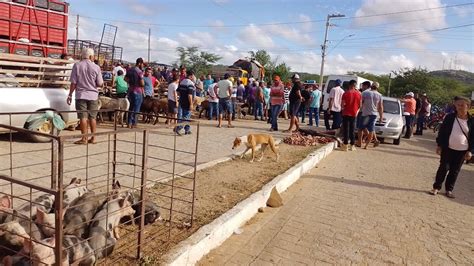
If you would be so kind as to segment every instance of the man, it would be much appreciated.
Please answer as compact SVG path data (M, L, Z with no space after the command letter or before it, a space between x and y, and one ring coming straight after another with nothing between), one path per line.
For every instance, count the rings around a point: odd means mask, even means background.
M143 72L142 70L144 66L144 62L142 58L137 58L135 67L129 69L124 79L128 82L129 86L128 92L128 96L130 103L128 118L128 128L135 128L137 123L137 114L140 110L143 101L144 95L144 85L145 85L143 77Z
M230 98L232 94L232 82L228 79L230 78L230 74L226 73L223 80L222 80L217 83L218 91L217 96L218 94L219 100L219 117L218 128L222 128L222 122L224 111L227 115L228 123L228 128L232 128L233 127L231 123L232 119L231 114L232 109L231 102Z
M119 63L118 61L113 69L112 73L114 77L118 75L118 71L120 70L122 71L124 76L126 76L126 71L123 67L123 65L121 61L119 61Z
M102 87L103 83L100 67L94 64L92 60L94 59L94 51L89 48L82 49L82 60L79 62L74 64L71 74L71 84L68 97L67 98L67 104L70 105L72 101L72 96L75 91L75 105L78 112L78 117L80 120L80 124L81 134L83 134L82 138L74 143L79 144L96 143L94 134L89 140L85 135L88 131L88 122L93 135L96 131L96 118L99 107L98 96L98 87Z
M342 82L339 78L336 81L336 86L331 89L329 97L329 105L328 109L329 113L333 116L333 120L332 129L335 130L340 128L342 122L341 109L342 95L344 94L344 90L341 88Z
M219 98L217 94L218 89L217 87L217 83L221 80L218 78L215 79L216 83L214 83L208 86L208 95L209 109L208 113L209 117L209 120L212 120L214 113L217 121L219 118Z
M168 86L167 96L168 100L168 116L169 116L176 119L170 123L176 124L177 122L176 117L177 119L178 109L178 99L177 90L179 83L179 77L176 75L174 75L172 81Z
M404 104L404 110L403 115L405 116L406 126L406 132L404 138L409 139L410 139L413 131L413 122L415 118L416 110L416 101L414 98L414 92L410 92L406 94L404 99L401 100Z
M306 86L301 92L302 98L303 96L303 101L301 105L300 104L300 108L299 112L301 117L301 123L305 123L305 117L307 109L308 107L309 109L309 101L311 97L311 85L306 85Z
M383 104L382 95L378 92L379 84L378 82L374 82L370 90L365 90L362 94L362 106L361 111L362 115L358 135L358 144L362 147L362 142L364 135L367 135L368 137L367 141L364 147L365 150L374 138L376 138L375 131L375 125L378 113L379 117L379 121L383 121ZM378 141L376 140L374 147L378 146Z
M195 85L193 81L195 79L193 71L187 69L186 73L186 77L179 84L177 91L179 98L179 107L180 111L178 115L178 123L180 124L185 123L184 129L186 135L192 134L190 124L189 126L189 121L191 118L191 113L193 109L193 94L195 89ZM182 125L178 125L175 129L176 134L182 135L181 131L184 127Z
M313 86L313 88L309 101L309 121L308 125L313 127L313 114L314 114L316 127L319 127L319 110L321 102L321 96L322 94L318 86Z
M208 74L206 80L205 78L203 82L204 90L204 91L206 95L209 88L210 85L214 83L214 81L211 76L212 75Z
M144 87L145 97L148 98L153 98L154 96L154 90L158 84L158 82L155 76L152 75L153 71L151 67L147 67L143 78L144 82Z
M204 76L201 76L201 78L196 78L195 87L196 87L195 96L200 97L202 97L204 92L204 83L203 85Z
M289 99L289 104L290 124L289 129L285 132L293 132L293 127L296 127L295 131L299 130L298 113L300 106L304 99L301 94L302 86L299 75L296 72L292 77L293 86L290 92Z
M356 119L356 126L358 130L358 140L356 141L356 145L357 147L361 147L362 143L362 139L363 141L367 136L368 132L363 130L363 126L362 109L360 113L359 111L357 118ZM360 91L362 94L363 97L363 92L371 88L371 84L369 81L365 81L361 84L361 88ZM363 103L361 106L362 106L363 109Z
M430 114L431 109L431 105L426 94L423 94L421 98L421 105L420 109L418 113L417 122L416 133L415 131L414 135L423 135L424 124L427 118Z
M349 89L345 92L341 98L341 105L343 120L343 144L340 148L344 151L348 151L348 144L350 139L350 144L349 148L350 152L355 150L355 120L359 111L360 107L361 100L361 96L360 91L356 90L357 84L357 80L351 80L349 83Z

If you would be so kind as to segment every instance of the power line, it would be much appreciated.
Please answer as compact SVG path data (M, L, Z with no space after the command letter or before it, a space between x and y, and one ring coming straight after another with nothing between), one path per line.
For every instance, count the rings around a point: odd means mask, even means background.
M151 26L168 27L175 27L198 28L227 28L246 27L250 24L241 24L221 25L223 26L215 25L206 25L184 24L177 24L155 23L140 22L115 19L107 18L101 18L76 14L71 13L70 16L74 16L79 15L82 17L96 20L116 22L131 24ZM459 4L428 8L419 9L402 11L386 13L366 15L360 16L355 16L340 18L335 18L338 20L362 18L369 18L381 16L389 16L399 14L419 12L426 11L459 7L474 5L474 3L463 3ZM300 24L318 22L325 22L325 19L319 19L317 20L295 21L280 22L268 23L255 23L251 25L262 27L263 26L288 25L295 24Z

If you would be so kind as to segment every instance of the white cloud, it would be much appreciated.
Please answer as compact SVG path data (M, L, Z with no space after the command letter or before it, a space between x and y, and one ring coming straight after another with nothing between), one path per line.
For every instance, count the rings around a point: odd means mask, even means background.
M273 36L281 37L298 45L305 45L310 46L315 44L315 40L307 33L303 33L299 30L295 28L289 26L283 25L271 25L263 27L265 28L263 29L268 33Z
M305 32L311 31L313 25L312 24L311 19L308 15L302 14L299 15L299 20L305 23L301 24L301 30Z
M188 33L179 33L178 36L178 40L182 46L189 46L206 47L214 42L214 35L208 32L192 31L194 32Z
M263 30L259 27L252 24L250 24L250 25L242 29L238 34L238 40L247 45L250 47L254 46L259 49L263 49L272 48L276 46L274 42L270 36ZM251 49L253 48L248 48Z
M230 2L230 0L212 0L214 3L219 4L226 4Z
M360 18L356 18L354 22L355 26L375 26L383 24L388 24L386 28L390 34L406 34L416 32L422 32L420 33L395 40L399 47L417 49L424 48L426 45L434 40L429 32L423 32L425 31L439 28L446 27L445 14L445 10L441 8L439 9L432 9L424 11L399 13L391 15L364 17L376 14L382 14L407 11L412 10L417 10L442 7L440 0L421 0L399 1L395 3L390 0L365 0L361 8L356 11L356 17L363 16Z
M156 6L157 5L153 2L148 2L144 3L137 0L121 0L122 4L124 5L135 14L143 16L150 16L155 14Z

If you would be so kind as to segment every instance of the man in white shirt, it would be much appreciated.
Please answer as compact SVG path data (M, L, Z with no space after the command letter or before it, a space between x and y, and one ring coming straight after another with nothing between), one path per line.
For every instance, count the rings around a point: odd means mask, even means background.
M218 103L219 105L219 99L217 95L217 82L219 82L219 78L216 78L216 83L213 83L209 85L207 90L209 106L208 112L209 120L212 120L214 112L216 114L216 118L218 121L219 117L219 108Z
M222 127L222 120L224 112L227 114L228 123L228 127L231 128L233 127L231 123L231 113L232 109L231 100L230 98L232 94L232 89L233 85L231 81L229 80L230 76L227 72L222 80L217 83L218 90L219 104L219 122L217 127Z
M336 86L331 89L329 97L329 104L328 111L332 115L333 121L332 128L333 130L338 129L341 127L342 119L341 111L342 95L344 94L344 90L341 88L342 82L339 78L336 81Z

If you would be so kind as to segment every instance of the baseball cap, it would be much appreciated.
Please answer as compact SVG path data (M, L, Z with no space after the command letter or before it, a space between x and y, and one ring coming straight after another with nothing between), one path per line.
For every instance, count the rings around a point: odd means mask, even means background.
M342 85L342 80L338 79L335 81L337 85Z
M292 79L300 79L300 77L298 73L294 73L292 77Z
M372 84L372 88L373 87L379 88L379 83L377 82L373 82Z
M414 93L412 92L408 92L408 94L407 92L405 96L407 96L414 97Z

